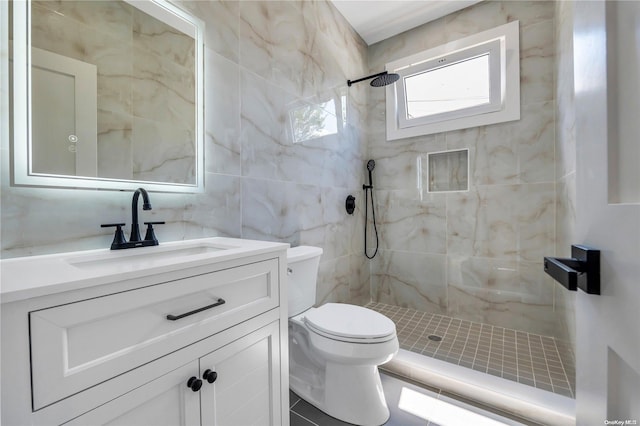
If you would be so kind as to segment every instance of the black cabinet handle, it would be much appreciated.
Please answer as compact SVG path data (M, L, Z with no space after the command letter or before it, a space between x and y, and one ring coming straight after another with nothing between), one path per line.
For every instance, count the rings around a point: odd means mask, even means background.
M194 376L193 376L188 380L187 384L187 388L188 387L194 392L198 392L201 388L203 383L202 380L198 379Z
M210 384L215 382L217 378L217 372L207 369L203 374L203 379L205 379Z
M175 315L170 314L166 316L167 319L173 321L207 310L226 303L224 299L220 298L219 298L217 302L188 312L183 314Z

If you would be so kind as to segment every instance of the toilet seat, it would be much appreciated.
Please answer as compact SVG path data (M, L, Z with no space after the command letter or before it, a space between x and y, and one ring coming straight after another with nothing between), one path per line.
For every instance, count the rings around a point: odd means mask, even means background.
M354 305L338 303L327 303L315 309L311 309L305 313L305 323L310 329L318 334L338 341L358 343L379 343L388 341L396 337L395 324L388 317L369 309Z

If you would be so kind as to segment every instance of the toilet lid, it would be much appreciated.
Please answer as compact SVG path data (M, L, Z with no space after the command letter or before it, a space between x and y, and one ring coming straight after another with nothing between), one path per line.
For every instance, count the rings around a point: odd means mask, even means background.
M395 324L387 317L375 311L362 307L353 305L337 303L328 303L310 311L305 316L305 320L309 326L327 334L337 337L363 339L373 339L390 336L395 333Z

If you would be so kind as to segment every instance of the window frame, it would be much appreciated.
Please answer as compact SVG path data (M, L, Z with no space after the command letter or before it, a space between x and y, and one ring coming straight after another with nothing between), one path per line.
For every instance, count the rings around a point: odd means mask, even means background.
M386 88L386 100L387 140L393 140L515 120L520 119L520 102L519 21L514 21L507 24L406 57L386 64L386 70L400 74L400 80ZM408 77L481 56L488 52L490 56L490 103L430 115L411 119L407 118L404 80Z
M454 65L486 55L489 55L489 103L457 109L415 118L408 118L406 90L398 90L398 124L400 128L406 128L421 125L488 112L499 111L502 107L502 98L500 56L500 43L498 39L446 55L434 58L419 64L398 71L401 81L414 76ZM406 84L400 86L406 88Z

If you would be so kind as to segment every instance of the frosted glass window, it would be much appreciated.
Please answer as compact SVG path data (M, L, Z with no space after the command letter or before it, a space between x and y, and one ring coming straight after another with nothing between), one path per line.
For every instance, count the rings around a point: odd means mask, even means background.
M406 94L406 109L407 119L417 118L486 104L490 103L489 54L485 54L480 56L423 72L406 77L404 83Z

